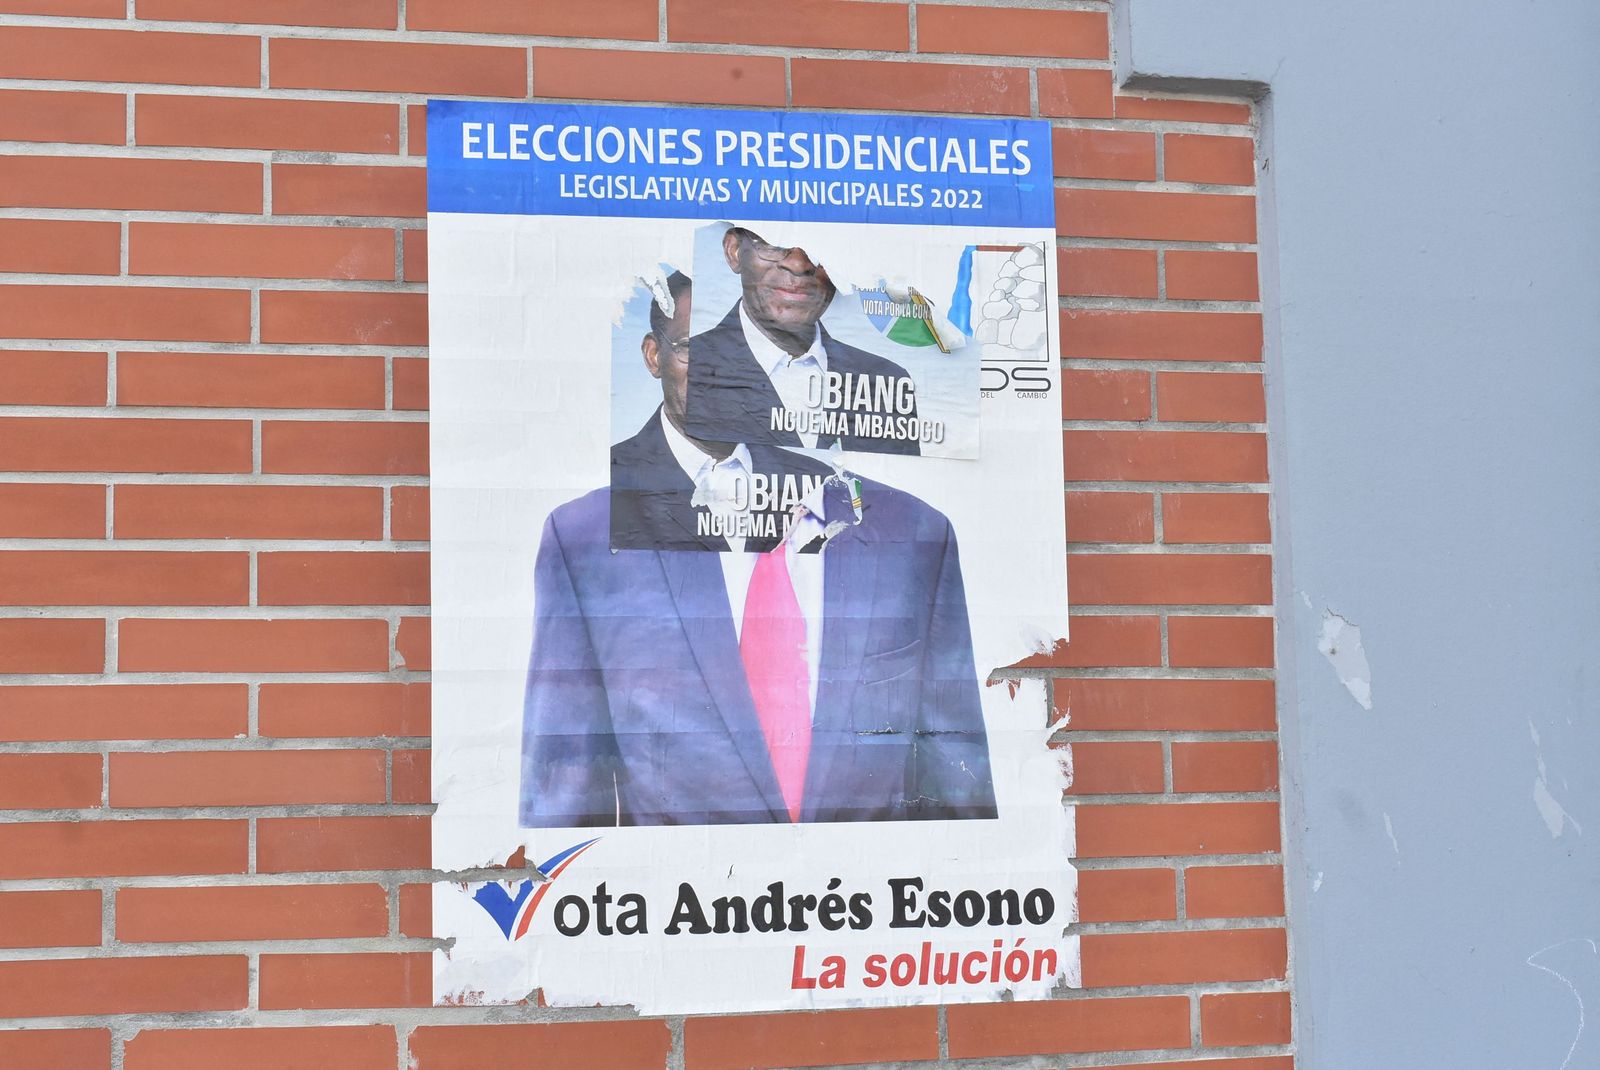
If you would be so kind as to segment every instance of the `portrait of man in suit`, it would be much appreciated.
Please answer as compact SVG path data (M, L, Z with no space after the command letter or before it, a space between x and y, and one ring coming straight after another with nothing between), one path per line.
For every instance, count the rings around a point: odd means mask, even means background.
M882 416L915 425L917 413L914 381L900 364L832 338L820 322L838 292L825 267L814 261L804 248L772 245L749 229L735 226L723 233L722 252L728 268L740 277L741 297L716 326L693 338L695 360L690 364L686 398L686 427L698 437L724 436L740 442L827 449L838 442L844 450L920 455L917 437L859 433L859 417Z
M536 558L534 638L525 694L519 818L523 828L995 818L995 797L956 536L947 517L920 499L875 481L846 479L821 460L737 437L737 427L690 426L685 411L703 336L688 338L692 291L686 276L673 275L639 346L645 370L661 382L661 405L638 433L612 447L612 484L557 507L544 523ZM752 497L736 489L758 473L805 488L776 535L766 528ZM697 515L717 515L711 536Z

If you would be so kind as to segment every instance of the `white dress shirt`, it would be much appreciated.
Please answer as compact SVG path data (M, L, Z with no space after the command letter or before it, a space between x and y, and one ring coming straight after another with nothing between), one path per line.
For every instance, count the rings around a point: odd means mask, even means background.
M805 623L806 653L809 675L809 701L813 719L815 715L823 620L824 582L823 553L797 553L797 539L785 541L786 561L790 577ZM659 417L669 448L680 467L697 487L718 472L748 477L751 471L750 454L745 444L738 444L728 458L718 460L703 452L676 428L663 412ZM732 552L718 553L737 640L741 636L745 603L758 554L745 551L746 537L726 536Z
M810 403L810 397L821 398L821 379L827 371L827 354L821 342L821 331L817 328L808 350L797 356L791 356L767 337L750 319L741 300L739 314L745 340L753 356L769 377L785 408L797 412L820 412L824 406ZM800 431L799 435L802 445L807 448L816 448L819 436L815 431Z

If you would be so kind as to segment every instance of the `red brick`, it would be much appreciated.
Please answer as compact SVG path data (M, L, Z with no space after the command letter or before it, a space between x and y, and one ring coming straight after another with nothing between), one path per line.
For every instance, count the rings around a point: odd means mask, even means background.
M1274 684L1269 680L1179 680L1070 678L1055 680L1054 705L1070 714L1072 729L1091 731L1270 731L1275 727Z
M1292 1037L1292 1010L1289 992L1251 992L1203 995L1200 1001L1202 1043L1208 1046L1225 1047L1290 1044Z
M1039 1054L1140 1050L1189 1047L1189 1000L1181 996L1110 999L1084 999L953 1005L947 1009L948 1050L951 1058L1015 1057Z
M342 0L334 5L322 0L138 0L137 14L139 19L303 26L391 29L397 26L396 0Z
M96 619L60 619L16 618L0 620L0 673L46 674L51 673L99 673L104 669L105 621Z
M101 895L100 890L65 890L61 891L22 891L0 892L0 948L34 948L100 946L102 942ZM12 1065L0 1059L0 1065Z
M8 219L0 219L0 272L114 275L120 273L120 227L115 222L50 219Z
M375 487L334 487L171 485L124 485L116 488L114 530L119 539L175 538L232 539L309 539L376 540L382 538L383 489Z
M1259 299L1257 258L1255 253L1236 251L1171 249L1164 251L1167 297L1181 300L1255 301Z
M1255 161L1254 144L1250 138L1178 133L1164 135L1163 158L1163 177L1170 181L1251 186L1255 180Z
M1173 791L1178 792L1250 792L1273 791L1278 788L1278 756L1276 743L1269 741L1178 742L1172 745Z
M262 166L256 163L99 157L10 156L0 156L0 207L28 207L240 213L258 214L263 208Z
M402 884L399 889L399 932L406 936L428 938L433 937L432 920L432 887L426 884Z
M1080 806L1077 811L1077 850L1080 857L1136 857L1164 855L1250 854L1279 850L1278 804L1269 802L1240 803L1130 804Z
M1069 587L1074 605L1268 605L1272 600L1270 555L1241 554L1074 554L1069 557Z
M423 1007L432 1005L432 953L395 953L292 955L263 954L260 958L260 1007L265 1010L368 1007L372 1008Z
M313 750L295 751L260 751L120 753L110 755L109 798L112 807L246 806L310 804L351 804L385 802L385 757L381 750Z
M1116 100L1116 117L1121 118L1150 119L1188 122L1245 125L1250 123L1252 115L1250 105L1176 98L1154 98L1134 96L1118 96Z
M88 421L67 417L17 416L0 418L0 469L4 472L248 472L250 468L250 422L177 419L99 419Z
M1069 237L1148 239L1212 242L1253 243L1256 239L1255 199L1251 196L1216 194L1159 192L1137 190L1068 188L1056 190L1057 233Z
M380 357L185 353L126 353L119 356L117 400L122 405L277 408L384 408L384 360Z
M431 752L427 750L394 750L391 757L391 801L395 803L414 804L428 804L432 802L431 781Z
M905 110L1000 115L1027 115L1030 109L1028 76L1025 68L813 58L797 57L791 61L792 104L796 107Z
M246 291L163 287L12 285L0 289L0 319L9 335L19 338L110 338L144 340L247 342L250 335L250 294Z
M1076 795L1138 793L1161 793L1164 789L1163 753L1161 743L1152 741L1082 742L1072 741L1071 746L1073 776L1068 793Z
M261 226L134 222L129 224L129 269L131 274L231 277L392 280L394 276L394 248L391 230L343 227Z
M17 809L61 809L98 807L101 799L102 759L99 754L30 754L0 753L0 810Z
M248 863L248 822L241 820L184 819L168 820L78 821L0 824L0 878L9 879L245 873ZM0 983L0 1002L7 986Z
M656 40L658 31L658 6L655 0L595 0L582 4L507 4L494 0L410 0L407 7L407 28L415 30L450 30L467 32L608 39Z
M1071 492L1066 495L1067 538L1069 543L1149 543L1154 539L1153 498L1150 494L1110 492Z
M0 13L15 14L35 14L55 16L73 16L99 18L123 18L126 13L126 4L120 0L0 0Z
M0 140L122 145L126 135L126 106L123 94L58 91L0 90Z
M390 489L390 538L399 541L423 541L429 539L429 491L428 487L408 486L396 486Z
M918 51L922 53L947 53L1054 58L1102 59L1109 58L1109 31L1107 14L1100 12L981 6L922 5L917 8Z
M307 291L263 291L260 295L260 329L262 342L380 345L426 345L428 340L426 293Z
M783 58L779 57L535 47L533 51L534 95L544 97L646 101L664 100L679 103L783 106L785 95Z
M1084 430L1063 432L1066 480L1097 480L1224 482L1264 483L1267 479L1266 436L1256 433L1180 431L1149 432L1145 431Z
M431 624L428 617L402 617L396 633L395 650L400 666L411 671L431 671Z
M1143 371L1121 371L1066 369L1062 373L1063 418L1069 420L1097 420L1142 421L1150 418L1150 374Z
M150 888L123 888L116 895L116 935L120 942L240 941L372 937L388 935L387 893L377 884L331 885L308 884L272 887L254 886Z
M1159 294L1157 254L1154 250L1081 248L1058 249L1058 274L1063 294L1083 296L1120 296L1140 298L1155 298Z
M109 1029L12 1029L0 1033L0 1065L12 1070L111 1070L110 1033ZM0 10L13 10L11 5L0 2Z
M1284 913L1284 879L1282 867L1274 865L1249 866L1190 866L1184 873L1186 916L1193 918L1264 917L1281 917Z
M1083 922L1106 922L1171 920L1176 918L1176 881L1173 869L1146 869L1078 870L1079 919Z
M426 411L429 406L428 381L428 364L425 358L397 358L392 359L393 379L391 396L393 409L401 411Z
M181 551L87 550L79 551L0 551L0 605L243 605L249 601L249 561L245 553Z
M879 1009L822 1011L805 1014L773 1014L688 1018L684 1025L684 1060L687 1070L762 1070L785 1067L819 1067L846 1064L937 1059L939 1053L937 1011L933 1006Z
M258 556L258 583L260 605L422 605L430 602L428 556L426 552L349 552L309 551L263 553Z
M347 166L310 164L275 164L272 169L273 215L316 215L420 218L426 214L425 169L418 167Z
M1050 117L1108 118L1114 113L1112 76L1108 69L1077 69L1043 68L1036 71L1039 115Z
M604 1067L608 1070L658 1070L665 1063L672 1041L665 1022L658 1020L613 1020L606 1021L470 1026L420 1026L411 1033L409 1051L417 1070L476 1070L487 1065L514 1065L535 1050L549 1066L581 1066Z
M1157 372L1157 408L1163 421L1264 423L1266 419L1264 390L1262 376L1256 373L1204 372Z
M387 625L383 620L123 619L119 629L119 670L127 672L342 672L383 671L388 668Z
M218 1066L236 1070L278 1070L289 1067L330 1067L339 1070L392 1070L397 1061L397 1041L394 1027L378 1025L174 1030L143 1029L126 1042L123 1070L215 1070Z
M427 233L425 229L407 229L400 232L401 236L404 272L403 282L428 282Z
M1062 356L1073 358L1162 360L1260 361L1262 351L1262 318L1256 313L1172 312L1070 309L1062 312Z
M259 696L259 731L266 737L356 737L379 736L418 737L430 734L430 689L427 683L262 684Z
M1173 667L1205 668L1272 667L1274 658L1274 623L1272 617L1171 617L1169 621L1169 660Z
M254 37L127 30L23 26L0 27L0 66L9 78L118 82L146 82L181 85L258 86L260 82L260 42Z
M361 817L258 818L257 870L265 873L426 868L430 861L430 818L426 816L379 816Z
M236 148L365 153L397 153L399 112L392 104L255 98L218 98L138 94L135 107L135 142L140 145Z
M29 742L66 740L175 739L226 738L247 732L248 688L243 684L120 685L13 685L0 688L0 740ZM97 626L94 635L102 651L104 645Z
M245 1009L248 998L248 960L244 955L155 958L112 957L86 960L0 961L0 1017L23 1017L116 1014Z
M389 40L361 41L308 38L273 38L269 44L269 84L274 88L323 89L402 93L521 97L527 93L526 54L522 48L402 42Z
M740 45L764 45L807 49L844 48L903 52L909 48L909 23L906 5L898 3L863 4L849 0L799 0L783 5L731 5L714 0L674 0L667 8L667 40ZM650 7L649 39L655 37L654 6Z
M85 353L55 350L33 351L0 350L0 404L23 405L80 405L103 406L107 400L107 366L105 353ZM4 240L4 221L0 221L0 241Z
M1120 986L1276 979L1283 977L1287 966L1285 930L1279 929L1087 934L1081 938L1083 982L1085 988Z
M1075 616L1070 619L1070 641L1058 645L1048 654L1033 655L1017 664L1021 667L1069 667L1152 666L1160 664L1160 622L1157 616Z
M102 486L85 484L0 483L0 538L64 538L97 539L104 538L106 493Z
M300 473L426 475L428 465L428 424L416 422L349 423L304 421L270 421L262 423L262 471L270 473Z
M1054 174L1061 177L1124 180L1154 180L1156 176L1155 138L1152 134L1136 132L1056 128L1052 132Z

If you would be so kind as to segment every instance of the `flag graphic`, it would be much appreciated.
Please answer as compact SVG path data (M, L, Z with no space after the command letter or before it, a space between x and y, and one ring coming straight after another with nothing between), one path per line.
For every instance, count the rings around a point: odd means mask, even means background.
M941 352L950 352L934 324L934 309L932 303L914 288L908 287L904 295L895 294L880 282L879 288L858 290L858 295L864 313L872 324L889 339L907 347L937 346Z

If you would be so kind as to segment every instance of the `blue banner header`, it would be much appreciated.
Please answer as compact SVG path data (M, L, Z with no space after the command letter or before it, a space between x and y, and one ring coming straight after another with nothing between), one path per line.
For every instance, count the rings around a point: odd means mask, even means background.
M433 100L428 103L428 210L463 213L812 221L905 224L1054 227L1050 129L1044 121L802 112L543 104Z

